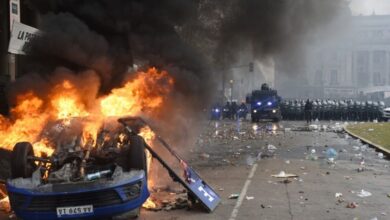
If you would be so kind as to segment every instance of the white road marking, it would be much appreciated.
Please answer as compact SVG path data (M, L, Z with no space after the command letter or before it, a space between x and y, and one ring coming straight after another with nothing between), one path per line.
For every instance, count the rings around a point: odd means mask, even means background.
M257 168L257 164L254 164L252 168L244 185L244 186L241 191L240 195L234 208L229 219L230 220L235 220L238 214L239 209L242 204L244 198L245 198L247 191L255 172Z

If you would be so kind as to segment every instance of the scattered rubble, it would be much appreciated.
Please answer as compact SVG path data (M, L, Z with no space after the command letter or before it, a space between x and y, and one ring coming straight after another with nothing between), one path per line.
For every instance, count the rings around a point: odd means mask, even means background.
M350 208L353 209L359 206L358 205L356 202L350 202L352 203L348 203L346 207L346 208Z
M144 209L152 211L162 211L160 210L168 211L172 210L188 208L190 207L190 203L188 199L187 194L186 192L178 193L166 191L160 191L158 192L153 192L150 197L150 199L154 204L154 206L143 207Z
M205 153L203 153L199 155L200 157L201 158L206 159L210 158L210 155Z
M341 193L335 193L335 197L338 198L340 198L344 195Z
M294 174L285 173L285 171L281 171L277 174L271 175L272 177L281 178L291 178L298 177L298 175Z
M369 192L364 190L363 188L358 194L357 192L357 196L361 197L362 198L368 197L372 195L373 194Z
M267 148L270 153L274 153L277 149L274 145L269 144L267 147Z
M232 194L227 198L232 199L237 199L239 196L239 194Z

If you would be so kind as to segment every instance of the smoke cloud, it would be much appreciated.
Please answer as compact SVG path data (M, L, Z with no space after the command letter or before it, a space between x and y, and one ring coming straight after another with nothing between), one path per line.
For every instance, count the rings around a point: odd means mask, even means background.
M265 58L272 57L280 60L277 65L282 68L289 69L291 74L304 63L302 53L302 48L309 38L312 33L321 29L325 25L341 14L349 11L348 6L344 0L332 0L328 1L316 0L247 0L243 1L232 1L231 8L226 19L222 20L221 32L221 36L216 53L222 63L229 63L236 59L235 55L237 50L244 45L251 44L253 51L254 58L258 60L262 60Z
M127 75L133 71L135 66L154 66L168 71L175 78L175 92L169 100L169 106L162 117L171 122L187 122L186 116L198 113L212 99L216 89L214 82L219 77L210 70L216 66L228 66L234 63L241 48L251 45L255 60L265 60L272 56L276 61L276 65L290 73L297 72L303 62L300 55L302 46L311 34L319 29L347 7L343 0L201 0L58 0L49 2L44 0L28 0L29 7L40 12L40 21L38 26L45 34L32 41L25 69L29 70L17 82L13 94L29 88L43 92L46 85L62 75L58 73L59 69L75 76L91 71L98 76L99 87L96 95L104 95L114 88L122 84ZM193 129L187 127L188 133Z

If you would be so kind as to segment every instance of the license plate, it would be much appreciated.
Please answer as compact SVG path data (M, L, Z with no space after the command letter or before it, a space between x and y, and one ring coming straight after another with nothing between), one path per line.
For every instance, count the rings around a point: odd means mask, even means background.
M58 218L70 216L82 215L89 214L93 214L93 206L91 205L84 205L82 206L63 207L57 207L56 212L57 210L57 216Z

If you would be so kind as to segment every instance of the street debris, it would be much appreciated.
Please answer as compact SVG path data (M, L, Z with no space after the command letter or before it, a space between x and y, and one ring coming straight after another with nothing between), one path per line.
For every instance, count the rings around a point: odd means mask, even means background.
M358 146L352 146L353 150L355 151L359 151L360 149L360 147Z
M227 198L231 199L235 199L239 198L239 194L232 194Z
M309 130L318 130L319 128L320 127L316 124L312 124L310 125L309 126Z
M253 200L255 198L252 196L246 196L246 200Z
M277 149L274 145L269 144L267 147L267 148L270 153L274 153Z
M384 154L381 152L378 153L378 158L383 159L384 158Z
M305 157L307 158L305 159L314 161L318 160L318 156L316 154L316 150L315 149L311 149L311 150L310 154Z
M272 177L281 178L291 178L298 177L298 175L294 174L285 173L285 171L281 171L277 174L271 175Z
M177 193L166 191L161 191L157 192L153 192L150 197L150 199L153 203L155 205L151 206L143 206L146 210L153 211L162 211L160 210L168 211L172 210L188 208L190 205L186 192L181 193Z
M329 161L331 158L335 159L338 155L337 151L333 148L328 148L326 152L326 154Z
M361 197L362 198L368 197L372 195L373 194L369 192L364 190L363 188L358 194L357 192L357 196Z
M344 195L342 193L335 193L335 198L340 198Z
M350 208L353 209L359 206L358 205L356 202L350 202L352 203L348 203L346 207L346 208Z
M210 158L210 155L205 153L202 153L200 156L200 158L206 159Z

